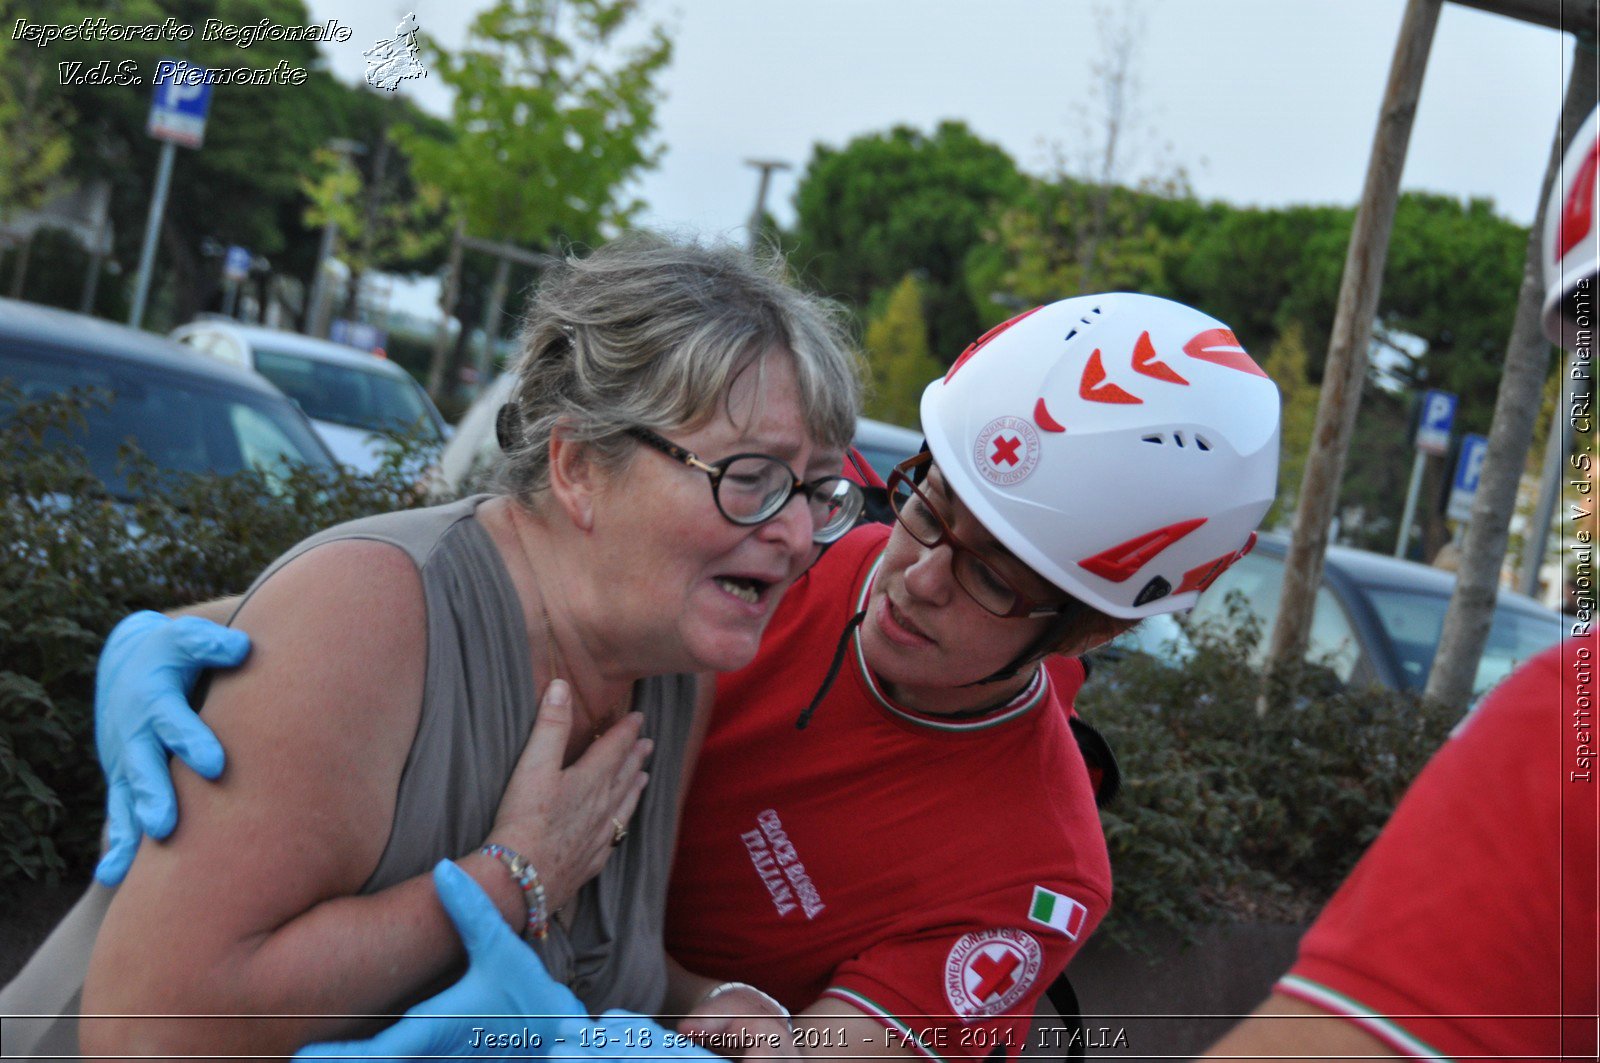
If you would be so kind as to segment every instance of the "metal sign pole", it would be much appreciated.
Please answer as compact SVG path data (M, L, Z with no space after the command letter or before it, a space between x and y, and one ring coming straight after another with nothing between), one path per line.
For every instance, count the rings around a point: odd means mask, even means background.
M1573 371L1562 365L1563 370L1545 456L1539 496L1532 514L1532 529L1525 542L1521 558L1517 586L1525 595L1538 596L1539 578L1547 553L1554 512L1559 500L1563 465L1572 447L1572 427L1571 423Z
M1410 536L1427 455L1424 451L1418 450L1416 454L1405 501L1402 520L1394 552L1394 557L1403 559Z
M157 239L169 188L176 148L172 141L165 141L162 146L154 190L152 196L142 246L134 296L128 323L135 328L141 327L146 305L153 267Z

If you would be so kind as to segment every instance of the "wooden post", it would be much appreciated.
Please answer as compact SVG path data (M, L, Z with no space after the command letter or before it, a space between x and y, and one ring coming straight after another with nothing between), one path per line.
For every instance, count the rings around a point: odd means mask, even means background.
M1269 664L1273 669L1299 660L1306 652L1316 593L1320 586L1328 536L1365 378L1367 355L1407 147L1442 0L1409 0L1402 22L1381 109L1362 198L1349 245L1326 362L1314 434L1301 485L1280 600L1269 651Z
M1462 546L1457 585L1448 607L1425 695L1464 710L1470 701L1478 663L1487 641L1519 483L1526 462L1550 364L1550 345L1541 332L1540 316L1544 286L1541 264L1541 248L1547 199L1569 139L1596 105L1596 58L1581 40L1574 46L1572 66L1561 118L1546 171L1525 258L1525 270L1478 487Z
M475 362L477 378L474 390L474 395L487 386L495 361L495 350L499 337L501 318L508 289L511 260L505 256L500 256L497 260L483 322L484 341L482 351Z
M449 387L452 394L455 381L445 381L451 348L449 327L458 300L465 230L465 220L458 220L453 234L445 281L440 304L442 318L436 335L427 386L428 393L436 404L440 403Z

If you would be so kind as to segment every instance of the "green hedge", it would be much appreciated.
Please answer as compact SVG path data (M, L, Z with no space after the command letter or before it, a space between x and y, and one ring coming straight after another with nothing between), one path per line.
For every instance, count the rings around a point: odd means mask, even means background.
M78 447L65 443L104 400L84 392L31 402L0 380L0 671L0 886L19 877L53 880L86 872L96 852L102 820L103 786L92 749L93 672L100 647L113 624L134 609L164 609L240 592L274 558L313 531L356 517L421 504L414 486L429 455L415 440L397 440L380 471L371 477L306 468L280 481L253 472L218 478L163 475L131 449L123 455L137 503L120 503L109 496Z
M1102 813L1115 878L1115 904L1101 934L1137 946L1147 929L1166 927L1186 935L1207 922L1254 918L1302 921L1321 907L1379 831L1408 784L1447 735L1456 714L1411 695L1378 688L1344 689L1324 670L1310 664L1282 677L1258 715L1262 678L1246 661L1257 632L1244 623L1233 640L1197 636L1197 654L1180 670L1137 655L1096 670L1077 700L1079 712L1103 731L1121 763L1123 794Z
M413 490L420 454L400 446L385 471L374 478L303 473L271 485L259 475L164 479L129 455L143 500L128 508L112 502L76 451L49 443L90 404L80 397L28 405L0 385L0 411L13 410L0 426L0 722L0 882L85 873L97 847L103 792L91 745L93 667L103 638L118 619L137 608L161 609L238 592L273 558L312 531L358 516L420 504ZM1292 678L1318 697L1277 695L1272 711L1257 717L1258 677L1245 662L1248 628L1235 643L1201 641L1198 655L1180 672L1136 656L1097 670L1079 698L1080 711L1103 730L1122 763L1124 793L1103 815L1116 881L1116 903L1103 933L1133 943L1142 927L1163 926L1187 932L1204 923L1237 916L1302 917L1322 902L1376 833L1403 789L1448 730L1449 716L1398 693L1334 690L1314 672Z

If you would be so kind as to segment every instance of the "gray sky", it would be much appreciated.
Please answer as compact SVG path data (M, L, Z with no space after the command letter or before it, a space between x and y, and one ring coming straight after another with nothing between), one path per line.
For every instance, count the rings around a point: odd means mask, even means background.
M652 225L738 236L755 198L756 173L742 161L754 157L787 159L796 169L777 176L767 206L783 220L791 220L795 179L818 141L839 147L853 136L903 123L927 130L941 118L960 118L1034 172L1048 172L1054 151L1080 142L1100 33L1089 0L657 0L644 0L644 15L670 29L676 45L658 121L664 159L638 186ZM1238 204L1353 203L1359 198L1376 118L1404 3L1392 0L1146 0L1136 60L1138 127L1132 139L1138 158L1130 173L1186 171L1197 195ZM1502 215L1530 222L1565 83L1570 36L1446 3L1435 39L1403 182L1405 188L1492 198ZM354 82L365 70L361 52L413 10L422 28L449 46L461 43L479 0L308 0L316 19L338 18L354 30L350 43L327 46L336 75ZM442 114L447 105L443 84L432 78L405 84L423 105Z

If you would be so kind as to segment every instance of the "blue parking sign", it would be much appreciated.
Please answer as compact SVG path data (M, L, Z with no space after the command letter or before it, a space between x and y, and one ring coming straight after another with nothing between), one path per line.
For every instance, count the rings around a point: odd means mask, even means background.
M1415 438L1416 450L1435 455L1443 455L1448 452L1450 436L1457 405L1457 396L1451 393L1430 389L1423 395Z
M202 145L211 96L212 86L205 81L206 69L183 60L163 59L157 63L154 81L154 93L147 123L147 132L151 137L197 149Z
M239 282L248 278L252 257L248 249L238 245L230 245L225 253L223 274L225 280Z
M1476 434L1468 434L1463 439L1454 474L1446 514L1449 519L1460 521L1468 520L1481 476L1482 468L1486 455L1488 441L1486 437Z

